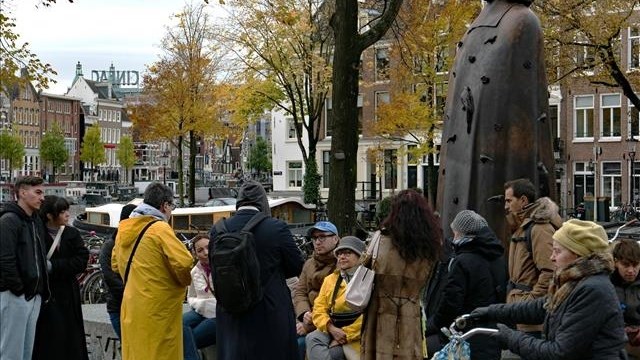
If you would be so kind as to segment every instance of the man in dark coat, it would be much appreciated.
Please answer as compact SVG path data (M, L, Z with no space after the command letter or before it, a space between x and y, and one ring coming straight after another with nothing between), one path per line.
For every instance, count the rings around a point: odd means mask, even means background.
M455 253L455 259L450 264L442 301L434 315L428 319L426 330L426 336L439 334L442 327L448 327L457 317L470 312L477 307L504 302L507 279L504 249L499 240L489 227L485 219L471 210L462 210L450 225L454 233L453 245ZM469 340L471 347L471 359L485 360L500 359L501 353L500 348L495 340L485 335L477 335ZM494 326L496 324L476 324L483 327ZM438 349L429 349L431 353Z
M458 45L455 63L450 72L449 86L445 112L439 180L438 205L446 238L452 237L448 225L460 210L471 209L482 215L503 242L507 239L502 199L502 186L508 179L529 178L540 188L540 196L553 196L553 160L550 122L547 118L548 108L548 94L543 53L543 38L538 19L528 7L530 0L487 0L486 4Z
M261 283L264 298L244 314L234 314L226 312L221 305L216 310L217 326L217 359L222 360L296 360L298 356L295 317L290 291L284 279L300 275L304 261L286 224L269 216L252 229L260 269ZM228 232L238 231L259 211L270 214L266 192L260 184L254 181L246 181L239 192L236 206L237 211L234 216L224 221ZM215 225L210 232L210 258L215 252Z

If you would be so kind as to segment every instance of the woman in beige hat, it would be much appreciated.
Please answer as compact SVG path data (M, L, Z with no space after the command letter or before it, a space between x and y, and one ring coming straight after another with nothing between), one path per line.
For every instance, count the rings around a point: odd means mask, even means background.
M551 259L557 267L547 297L505 305L494 305L475 309L470 315L476 320L490 320L505 323L515 323L534 324L544 321L542 339L538 339L498 323L499 332L495 336L502 345L525 359L627 359L624 352L625 340L623 318L614 288L609 279L609 275L614 269L613 258L609 251L607 236L602 226L592 222L570 219L553 236L553 250Z

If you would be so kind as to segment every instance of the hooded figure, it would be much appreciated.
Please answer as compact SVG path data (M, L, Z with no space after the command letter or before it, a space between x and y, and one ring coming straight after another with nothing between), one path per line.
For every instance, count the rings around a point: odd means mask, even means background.
M289 289L284 279L299 275L304 262L286 223L268 216L252 229L254 244L260 268L261 285L263 290L263 298L252 308L241 314L227 313L221 305L216 308L216 328L217 360L246 360L253 359L294 360L298 358L295 324L295 317ZM266 193L261 184L254 181L246 181L239 191L236 205L237 211L235 215L224 221L228 232L238 231L259 211L271 215ZM210 231L209 255L211 260L216 250L216 230L214 225Z
M462 210L456 217L450 226L456 236L452 242L455 253L455 258L451 260L443 297L435 314L427 319L426 336L440 335L441 346L448 341L440 331L441 327L448 327L457 317L468 313L477 307L504 302L507 279L506 266L503 246L483 217L470 210ZM471 346L471 359L500 359L501 351L496 341L485 335L477 335L468 340ZM495 327L495 324L486 323L477 325L483 327ZM440 349L428 348L430 353Z
M528 7L531 1L493 0L487 2L458 45L455 63L451 69L444 122L437 207L440 211L446 239L452 236L448 226L460 210L473 209L485 218L490 226L503 241L507 239L502 198L504 182L511 179L530 178L539 189L540 196L553 195L553 172L554 166L551 138L551 123L548 119L548 94L543 52L543 39L539 21Z

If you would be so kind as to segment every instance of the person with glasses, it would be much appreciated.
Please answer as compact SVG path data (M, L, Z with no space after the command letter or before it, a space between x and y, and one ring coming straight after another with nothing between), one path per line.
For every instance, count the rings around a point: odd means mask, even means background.
M112 268L124 279L124 290L121 309L122 360L136 359L142 356L151 359L164 359L168 360L181 359L183 354L182 307L186 288L191 282L192 255L176 236L169 222L174 204L173 190L161 183L153 182L145 190L143 203L136 207L128 218L120 222L114 248L112 254Z
M305 336L316 329L312 320L312 310L314 302L319 292L325 277L333 272L336 268L336 258L333 252L340 240L336 226L332 223L327 221L320 221L308 230L307 235L313 242L314 251L312 257L305 262L301 274L294 290L293 297L295 311L297 319L296 329L298 336L298 345L300 353L300 360L304 359L305 353Z

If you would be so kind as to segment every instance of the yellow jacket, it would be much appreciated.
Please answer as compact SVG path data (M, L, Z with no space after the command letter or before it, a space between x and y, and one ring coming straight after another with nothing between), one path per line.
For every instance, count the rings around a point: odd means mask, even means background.
M331 301L336 283L341 271L337 270L325 277L319 293L314 302L312 313L313 322L317 329L328 334L327 325L330 320L329 316ZM341 328L346 334L349 345L359 352L360 348L360 339L363 317L361 314L353 324ZM336 298L333 311L337 313L344 312L352 312L351 308L349 308L345 300L346 283L344 280L340 285Z
M182 306L185 296L185 290L191 281L190 271L194 259L184 245L178 240L169 224L159 220L148 228L140 242L133 259L123 297L121 310L122 356L123 360L137 360L141 359L168 360L182 359L183 355L182 322ZM120 224L112 256L112 268L124 278L128 260L139 233L145 225L155 219L149 215L125 219Z

